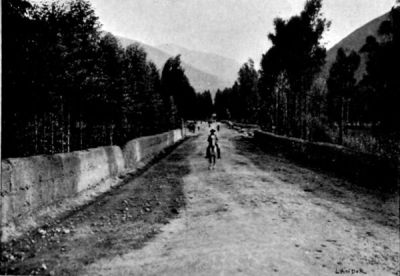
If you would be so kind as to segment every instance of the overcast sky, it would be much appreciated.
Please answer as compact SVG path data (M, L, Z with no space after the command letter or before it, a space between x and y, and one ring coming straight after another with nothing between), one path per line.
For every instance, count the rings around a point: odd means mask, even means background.
M266 35L273 30L273 19L277 17L287 18L298 13L302 10L305 1L301 0L90 0L102 24L104 29L118 35L137 40L154 46L166 43L176 44L191 49L220 54L234 59L242 63L250 57L259 62L261 55L271 46ZM325 35L326 47L330 47L357 28L374 18L390 10L395 1L391 0L324 0L323 9L325 16L332 21L331 30Z

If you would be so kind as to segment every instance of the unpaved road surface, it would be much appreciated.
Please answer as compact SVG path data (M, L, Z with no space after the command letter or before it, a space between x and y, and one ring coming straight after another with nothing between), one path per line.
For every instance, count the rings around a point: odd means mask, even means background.
M399 265L400 257L398 195L377 195L333 176L297 165L283 158L269 155L253 144L251 140L235 131L223 129L219 134L222 157L213 171L208 170L204 153L206 145L206 132L183 143L172 153L138 177L128 181L124 186L88 207L78 211L62 221L60 225L70 225L71 233L63 234L58 243L35 242L43 245L33 257L29 257L14 266L15 271L26 271L43 263L48 265L37 272L55 275L289 275L400 275ZM51 232L55 225L46 230Z

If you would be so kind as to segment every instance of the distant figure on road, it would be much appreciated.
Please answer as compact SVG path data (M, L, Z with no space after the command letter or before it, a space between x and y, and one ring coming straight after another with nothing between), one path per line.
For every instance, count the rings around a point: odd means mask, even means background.
M195 133L196 127L196 125L192 122L188 124L188 128L190 132L191 131L193 133Z
M217 128L218 133L220 130L220 125L218 123Z

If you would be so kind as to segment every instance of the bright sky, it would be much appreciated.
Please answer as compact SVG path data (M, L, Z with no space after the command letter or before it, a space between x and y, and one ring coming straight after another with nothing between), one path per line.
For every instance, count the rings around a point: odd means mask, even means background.
M176 44L190 49L215 53L235 59L241 63L245 62L248 58L252 58L258 63L262 54L271 46L266 35L273 30L273 19L277 17L287 18L300 12L304 6L305 0L90 0L103 25L103 29L118 35L137 40L154 46L166 43ZM330 47L357 28L378 16L388 12L396 0L323 0L323 9L325 16L332 21L331 29L325 36L326 47Z

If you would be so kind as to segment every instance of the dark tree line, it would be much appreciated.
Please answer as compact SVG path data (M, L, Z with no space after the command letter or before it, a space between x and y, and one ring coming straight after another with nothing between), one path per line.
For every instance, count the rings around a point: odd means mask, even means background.
M321 14L322 0L311 0L306 2L304 9L300 15L294 16L287 20L279 18L274 20L275 32L268 35L273 46L262 56L261 67L259 73L254 69L254 65L251 60L243 65L239 72L237 81L233 87L218 94L216 98L217 111L223 115L229 114L236 120L259 123L269 130L282 134L305 138L309 137L310 108L312 103L310 94L317 75L324 64L326 51L320 42L323 32L328 28L330 23Z
M390 11L389 18L381 23L378 30L378 37L368 36L364 45L358 53L352 51L348 53L343 49L338 50L336 61L332 66L328 80L328 101L329 105L328 116L331 122L336 122L339 127L338 143L343 143L343 124L357 126L370 129L374 137L376 137L387 154L398 154L400 137L400 111L399 107L400 101L400 73L398 69L400 62L400 7L396 6ZM366 55L366 71L361 81L357 82L354 76L360 62L360 54Z
M366 114L375 127L382 133L391 135L400 131L400 125L398 120L400 117L400 111L399 107L400 99L400 73L399 69L400 59L400 5L395 8L393 8L389 14L389 19L385 21L380 25L379 32L380 37L379 41L373 36L368 37L365 44L360 51L367 54L368 58L366 72L363 79L358 87L363 90L372 97L369 101L370 114Z
M336 60L331 67L329 73L329 77L327 81L328 92L327 96L328 100L328 112L330 121L338 123L339 132L338 143L343 144L344 121L348 122L350 119L350 101L354 98L354 94L356 85L355 73L360 63L360 57L357 53L353 51L347 55L343 48L339 48L337 54Z
M336 60L330 69L328 80L322 76L321 69L325 64L326 50L321 43L322 34L330 27L330 22L325 19L322 13L322 0L307 0L301 13L286 20L279 18L274 20L275 31L267 36L273 44L262 57L259 72L255 70L251 60L243 65L238 74L237 80L233 86L217 93L215 100L215 108L219 117L239 121L259 124L265 129L279 134L317 141L342 143L345 130L348 125L372 125L372 133L376 136L399 141L399 132L400 77L398 67L400 63L399 26L400 7L393 8L387 21L383 22L379 29L380 39L369 37L360 52L366 54L367 60L365 76L358 83L355 75L360 63L360 53L339 49Z
M84 0L73 0L62 4L58 2L49 4L33 5L24 0L8 0L3 2L3 47L2 51L3 63L2 120L2 157L24 156L62 152L66 152L104 145L121 144L135 137L157 133L181 126L182 119L189 119L197 116L195 107L199 98L190 84L180 64L179 56L168 60L161 74L154 64L148 60L146 52L136 43L124 49L112 34L102 32L97 17L89 3Z
M241 67L238 73L238 78L233 87L225 89L221 91L218 90L215 97L215 109L219 118L233 119L245 122L254 122L257 118L260 103L259 92L257 88L259 78L259 74L254 67L254 63L251 59Z
M162 90L164 94L169 95L176 105L176 112L178 117L190 120L204 120L210 117L213 111L213 105L210 91L205 91L202 93L196 93L194 89L190 84L188 79L184 73L184 70L181 65L180 55L170 59L168 59L162 71L161 83L162 85Z
M214 112L214 105L212 100L212 96L210 91L205 91L202 93L197 93L196 96L197 97L196 102L196 106L194 107L196 116L192 119L201 120L205 120L209 119Z

